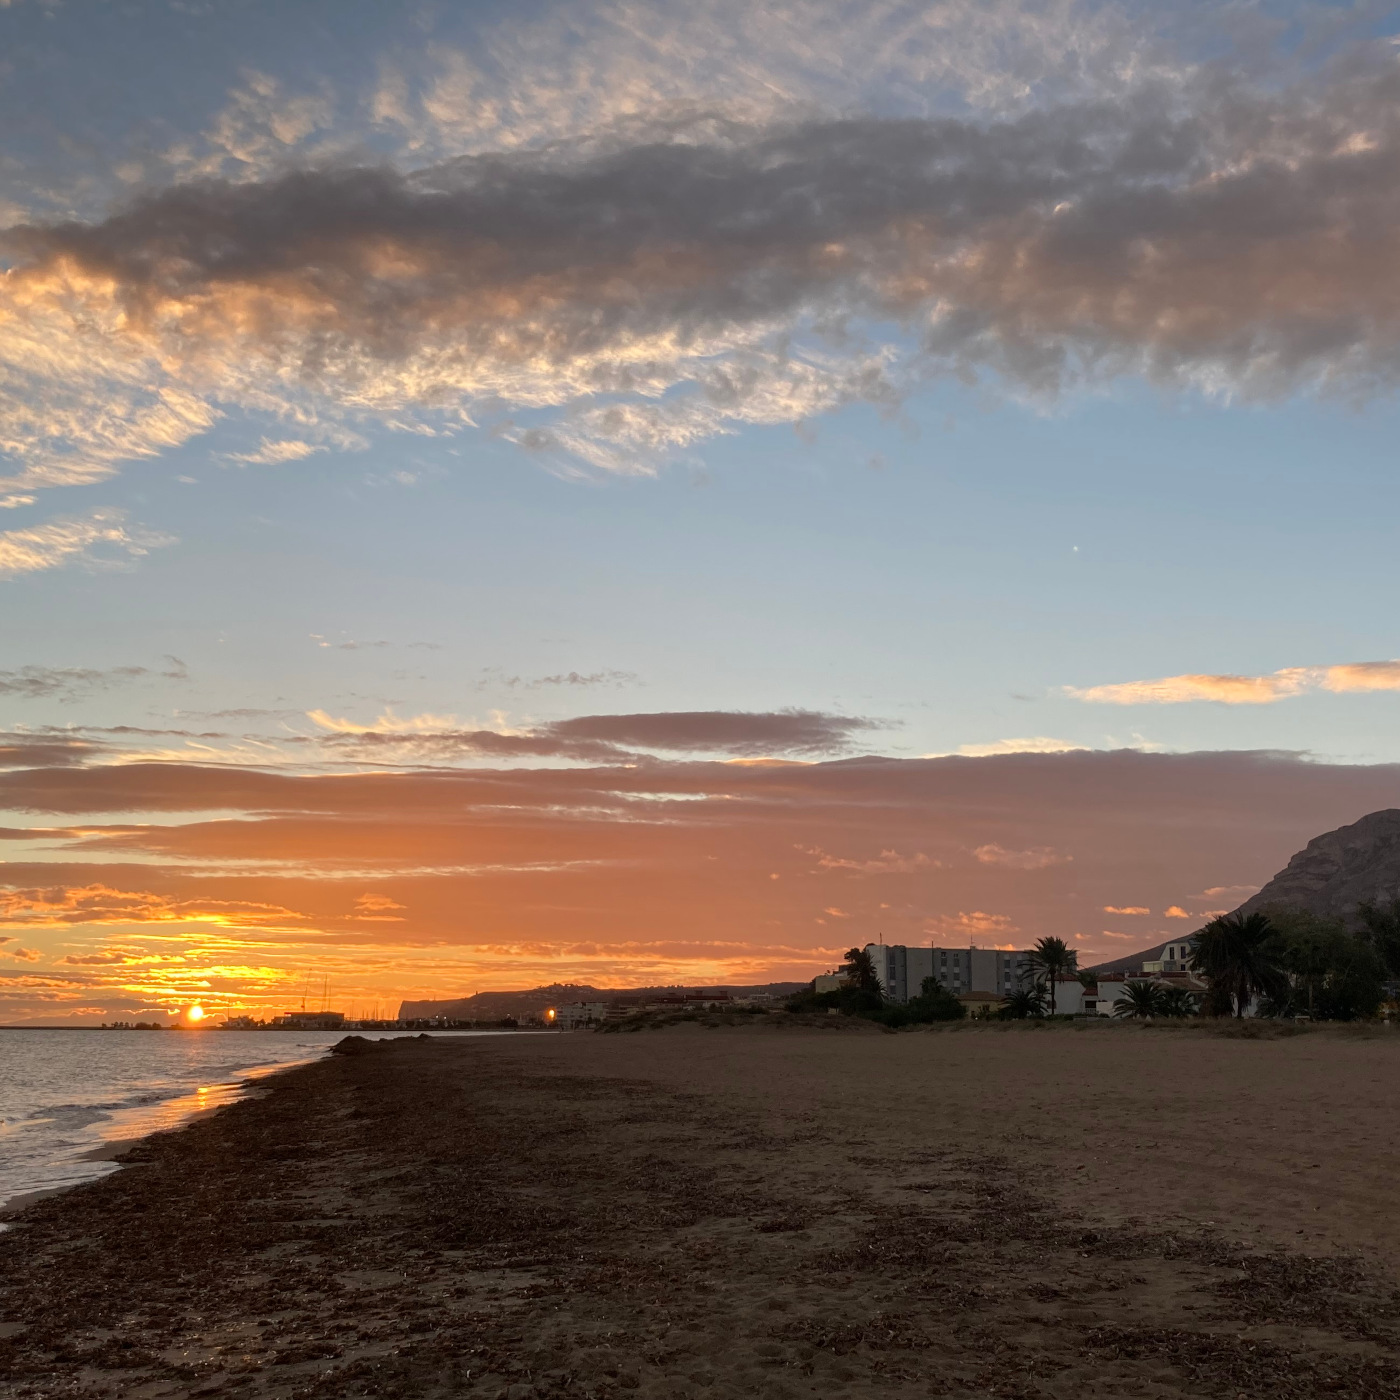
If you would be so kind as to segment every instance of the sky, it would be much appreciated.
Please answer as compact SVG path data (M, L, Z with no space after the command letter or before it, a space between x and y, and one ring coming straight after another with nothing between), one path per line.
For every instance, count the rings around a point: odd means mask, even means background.
M352 1014L558 980L605 986L803 981L866 941L1022 946L1048 933L1069 939L1084 964L1155 944L1243 901L1314 835L1400 801L1395 442L1400 438L1400 9L1389 5L830 0L389 5L354 0L0 0L0 1019L71 1025L209 1009L266 1016L322 998Z

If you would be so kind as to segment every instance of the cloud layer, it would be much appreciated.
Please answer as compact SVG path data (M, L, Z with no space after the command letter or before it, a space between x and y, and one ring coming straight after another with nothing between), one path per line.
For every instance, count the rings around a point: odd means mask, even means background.
M659 109L580 140L486 150L415 167L324 164L243 181L197 178L149 192L102 220L13 226L0 241L11 267L0 288L0 446L15 464L5 491L98 479L122 461L187 441L232 408L270 413L299 425L295 438L263 441L240 460L270 462L310 453L351 422L446 432L493 414L519 444L598 469L636 471L742 424L793 423L856 400L890 407L927 373L992 374L1033 395L1125 372L1216 393L1279 394L1313 386L1365 394L1394 385L1400 332L1393 229L1400 226L1400 80L1393 58L1365 54L1281 93L1190 75L1004 119L750 114Z

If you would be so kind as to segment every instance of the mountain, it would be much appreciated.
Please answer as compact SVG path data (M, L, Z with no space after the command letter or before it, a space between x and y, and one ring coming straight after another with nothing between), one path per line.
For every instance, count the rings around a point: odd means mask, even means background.
M1400 809L1386 809L1369 814L1354 823L1316 837L1290 859L1286 867L1236 911L1248 913L1278 905L1301 908L1319 916L1341 918L1352 928L1359 927L1357 905L1364 902L1388 903L1400 897Z
M665 993L672 994L703 991L724 991L735 997L767 994L777 997L787 996L805 987L807 983L783 982L756 986L690 987L601 988L578 984L556 984L519 991L481 992L468 997L442 1001L404 1001L399 1008L399 1019L443 1018L488 1021L510 1016L521 1018L538 1015L550 1006L583 1001L607 1001L616 998Z

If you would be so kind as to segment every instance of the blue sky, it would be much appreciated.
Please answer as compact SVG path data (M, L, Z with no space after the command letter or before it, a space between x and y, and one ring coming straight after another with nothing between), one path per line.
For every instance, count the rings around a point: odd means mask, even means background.
M157 666L167 652L185 660L192 678L69 703L52 717L146 724L174 712L250 707L341 708L365 723L382 710L552 718L592 707L756 709L809 705L889 721L881 751L928 754L1034 735L1095 747L1143 743L1173 748L1287 748L1355 762L1400 758L1393 693L1308 695L1268 705L1092 705L1065 697L1062 689L1189 672L1263 674L1285 667L1385 658L1394 650L1392 408L1295 404L1225 409L1129 388L1042 414L939 385L894 424L854 407L797 433L779 426L708 444L700 458L648 478L562 480L512 446L469 432L449 443L403 443L385 434L369 451L272 466L228 466L205 439L72 494L87 508L118 508L173 541L115 570L57 569L11 580L10 646L27 664L55 667ZM537 682L571 673L593 684Z
M218 996L274 997L295 968L369 935L389 940L348 976L376 996L511 980L509 957L597 977L760 975L828 959L857 915L829 890L767 914L713 911L737 936L643 937L664 915L670 857L618 856L651 894L569 895L549 929L520 911L554 906L546 873L458 928L445 913L486 869L414 873L340 858L322 778L526 774L570 828L513 836L559 871L590 822L621 820L595 792L575 810L554 785L621 766L657 776L648 823L740 810L725 764L838 765L874 755L884 782L926 782L916 809L843 808L837 854L808 832L774 848L808 852L811 880L915 881L859 917L900 919L909 936L1029 937L1039 919L1096 953L1122 952L1085 909L1206 907L1262 883L1306 836L1387 798L1400 755L1395 456L1400 337L1393 229L1400 225L1399 17L1389 6L880 3L430 5L14 2L0 19L0 755L11 770L9 892L14 1005L80 1019L179 995L186 984L98 979L74 967L152 967L147 925L179 925L191 969L210 929L283 929ZM1287 819L1263 815L1230 846L1207 819L1177 878L1151 852L1148 769L1113 768L1144 830L1140 869L1117 850L1119 807L1064 844L1050 792L1089 782L1095 756L1127 750L1195 775L1210 812L1254 752L1292 775ZM308 783L303 822L329 821L268 890L278 848L232 854L266 814L229 774ZM343 909L305 893L340 860L370 883ZM1007 776L1059 754L1062 775L1006 813ZM945 755L987 774L945 810ZM199 821L212 810L243 823L225 849ZM610 915L631 929L624 954L599 939ZM224 902L200 903L183 885L195 869ZM408 973L408 947L456 949ZM190 849L172 855L162 830L184 822ZM593 953L561 953L579 921Z

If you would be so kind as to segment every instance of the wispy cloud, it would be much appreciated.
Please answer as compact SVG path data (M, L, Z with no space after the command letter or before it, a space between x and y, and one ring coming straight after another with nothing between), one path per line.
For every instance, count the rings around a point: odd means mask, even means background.
M523 677L519 675L505 675L496 670L488 671L479 688L498 686L511 689L534 689L558 687L570 688L621 687L637 682L640 678L636 673L622 670L608 669L588 672L570 671L535 677Z
M1132 681L1084 688L1066 687L1064 692L1073 698L1090 703L1125 705L1150 704L1173 704L1207 701L1231 705L1272 703L1318 690L1334 693L1400 691L1400 659L1313 667L1292 667L1261 675L1217 674L1186 674L1152 680Z
M127 666L104 669L27 666L13 670L0 670L0 694L27 699L56 699L69 702L82 698L94 692L146 679L187 680L190 674L182 661L175 657L167 657L168 666L159 670L143 666Z
M928 921L930 932L958 937L989 936L1001 936L1017 932L1017 927L1008 916L977 910L959 912L955 915L940 916Z
M977 847L974 851L975 858L982 864L1027 871L1043 869L1068 862L1072 857L1056 852L1053 848L1043 846L1020 850L1009 850L995 842Z
M893 849L882 849L878 855L865 859L835 856L817 847L809 849L797 848L816 858L818 869L829 871L843 871L858 875L878 875L919 873L939 867L941 863L920 852L904 855Z
M81 886L57 886L45 888L0 887L0 926L25 928L115 924L208 922L239 927L283 926L289 921L302 921L305 916L280 906L255 902L212 898L179 900L151 891L128 891L98 883Z
M47 570L74 563L107 566L144 555L152 549L174 543L173 537L128 524L125 512L111 509L96 511L84 517L62 517L40 525L0 533L0 579Z
M387 896L372 894L365 894L358 897L355 904L355 912L348 917L357 922L388 923L405 923L402 913L406 906Z
M297 439L270 440L264 436L257 449L251 452L226 454L226 460L246 465L275 465L297 461L327 450L326 446Z
M1004 739L989 743L964 745L957 750L957 755L965 757L988 757L1000 755L1029 753L1050 754L1070 753L1084 750L1087 746L1069 741L1043 736Z

